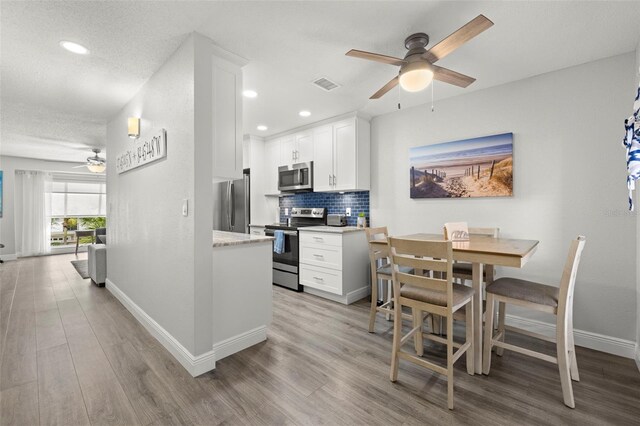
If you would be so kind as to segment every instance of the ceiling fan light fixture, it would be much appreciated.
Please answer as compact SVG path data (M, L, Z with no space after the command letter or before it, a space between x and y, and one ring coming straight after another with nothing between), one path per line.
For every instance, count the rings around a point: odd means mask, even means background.
M417 61L403 66L400 71L399 78L399 84L405 91L412 92L417 92L425 89L432 83L434 75L432 68L427 62Z
M100 173L104 172L106 168L106 164L102 163L96 163L92 164L87 164L87 168L90 172L95 173Z

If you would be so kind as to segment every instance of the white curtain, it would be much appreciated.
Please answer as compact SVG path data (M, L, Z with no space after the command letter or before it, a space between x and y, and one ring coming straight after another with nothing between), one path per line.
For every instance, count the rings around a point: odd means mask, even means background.
M51 219L51 195L52 177L50 173L35 171L16 171L15 200L15 219L17 252L19 256L30 256L47 254L51 252L51 228L50 223Z

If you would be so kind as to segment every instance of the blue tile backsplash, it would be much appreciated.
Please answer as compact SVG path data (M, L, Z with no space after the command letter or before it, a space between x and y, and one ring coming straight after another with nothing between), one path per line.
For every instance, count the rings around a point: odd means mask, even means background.
M348 226L356 226L357 217L360 212L364 212L367 219L367 223L369 223L369 191L360 191L358 192L347 192L343 194L337 193L328 193L314 192L294 194L289 196L283 196L279 198L280 216L280 221L285 222L287 218L284 213L284 208L301 207L305 208L324 207L328 209L328 214L345 214L347 206L351 208L351 216L346 218Z

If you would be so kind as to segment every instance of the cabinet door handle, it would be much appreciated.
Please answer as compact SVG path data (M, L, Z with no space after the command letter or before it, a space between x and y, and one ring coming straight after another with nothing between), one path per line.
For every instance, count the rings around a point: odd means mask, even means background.
M318 281L324 281L322 277L320 277L314 276L313 278Z
M324 258L324 256L320 254L313 254L314 257L320 258Z
M323 241L325 240L321 237L314 236L313 239L317 241Z
M336 177L337 176L333 175L333 186L336 186Z
M332 186L332 176L333 175L329 174L329 186Z

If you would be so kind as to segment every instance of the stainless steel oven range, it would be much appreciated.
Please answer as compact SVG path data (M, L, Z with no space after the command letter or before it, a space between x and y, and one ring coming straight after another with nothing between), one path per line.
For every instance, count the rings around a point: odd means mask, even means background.
M273 283L297 291L302 291L303 287L299 283L299 236L298 229L303 227L310 226L326 225L327 208L298 208L296 207L291 209L291 216L290 225L282 224L266 225L265 230L265 235L270 236L275 236L275 230L281 230L284 234L284 252L280 254L273 252Z

